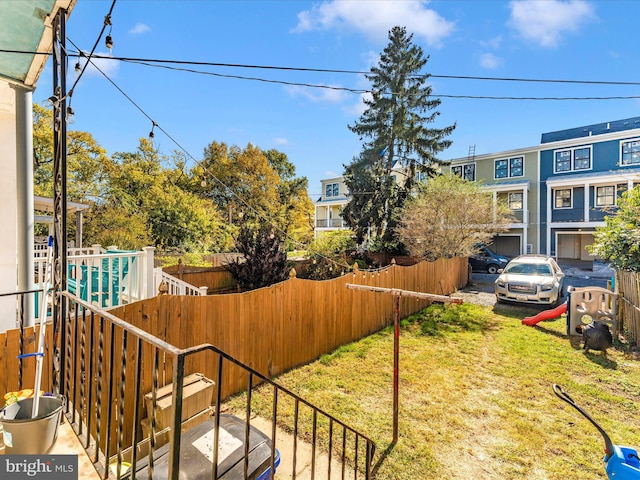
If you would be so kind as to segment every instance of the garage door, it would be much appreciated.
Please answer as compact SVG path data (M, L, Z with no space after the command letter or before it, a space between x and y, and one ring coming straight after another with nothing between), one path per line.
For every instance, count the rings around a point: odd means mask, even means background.
M493 238L493 244L488 247L493 250L497 253L504 256L513 257L517 256L521 254L521 249L520 242L521 238L518 236L498 236Z

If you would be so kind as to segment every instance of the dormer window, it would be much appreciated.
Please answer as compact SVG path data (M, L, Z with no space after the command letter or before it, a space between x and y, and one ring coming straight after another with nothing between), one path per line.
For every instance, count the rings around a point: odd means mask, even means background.
M337 183L333 183L331 184L326 184L325 189L325 196L328 197L334 197L339 196L339 184Z

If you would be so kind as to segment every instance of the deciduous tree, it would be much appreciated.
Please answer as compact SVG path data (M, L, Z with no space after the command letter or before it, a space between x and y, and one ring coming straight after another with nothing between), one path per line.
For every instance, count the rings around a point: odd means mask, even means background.
M461 256L465 257L476 253L476 244L489 243L493 236L508 229L508 224L512 222L511 212L505 204L501 203L494 204L492 195L482 190L478 183L470 182L452 174L448 174L434 177L419 187L417 195L407 202L402 211L402 220L397 230L399 236L413 257L429 260L445 257Z
M594 244L587 246L589 253L602 258L610 262L612 267L622 270L640 272L640 185L636 185L633 189L623 193L615 211L605 217L605 225L597 228L594 237Z

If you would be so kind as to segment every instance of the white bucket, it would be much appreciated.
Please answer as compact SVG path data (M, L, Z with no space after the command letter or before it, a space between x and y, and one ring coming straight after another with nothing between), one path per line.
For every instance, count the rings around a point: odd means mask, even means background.
M39 398L38 416L31 418L34 398L21 399L15 403L5 407L0 418L3 428L3 433L5 448L5 454L47 454L54 446L58 436L58 427L61 420L64 398L60 396L44 396Z

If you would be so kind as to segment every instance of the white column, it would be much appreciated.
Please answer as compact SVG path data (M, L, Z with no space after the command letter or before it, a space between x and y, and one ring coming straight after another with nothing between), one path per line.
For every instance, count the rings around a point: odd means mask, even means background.
M0 175L0 216L3 226L6 230L4 235L0 235L0 293L8 293L15 292L17 287L17 265L16 261L17 243L17 206L16 183L16 167L17 163L16 144L15 92L4 82L0 82L0 165L2 169L2 175ZM0 332L16 328L16 296L11 296L0 297Z
M523 190L523 242L521 254L527 254L528 232L529 217L528 200L528 189L525 187Z
M553 189L547 184L547 210L546 233L546 254L550 256L551 250L550 246L551 240L551 231L552 215L552 211Z
M154 297L157 293L154 288L154 255L155 247L148 246L143 248L145 252L146 256L146 260L144 270L144 281L143 290L140 291L143 293L143 298L150 298Z
M34 221L33 174L33 145L32 90L15 86L16 110L16 157L17 241L18 291L27 291L35 289L34 272ZM24 325L31 325L35 324L34 306L35 302L33 294L29 294L24 297Z
M590 184L585 182L584 187L584 222L588 222L590 221L589 216L589 211L590 197L589 193L590 189Z

